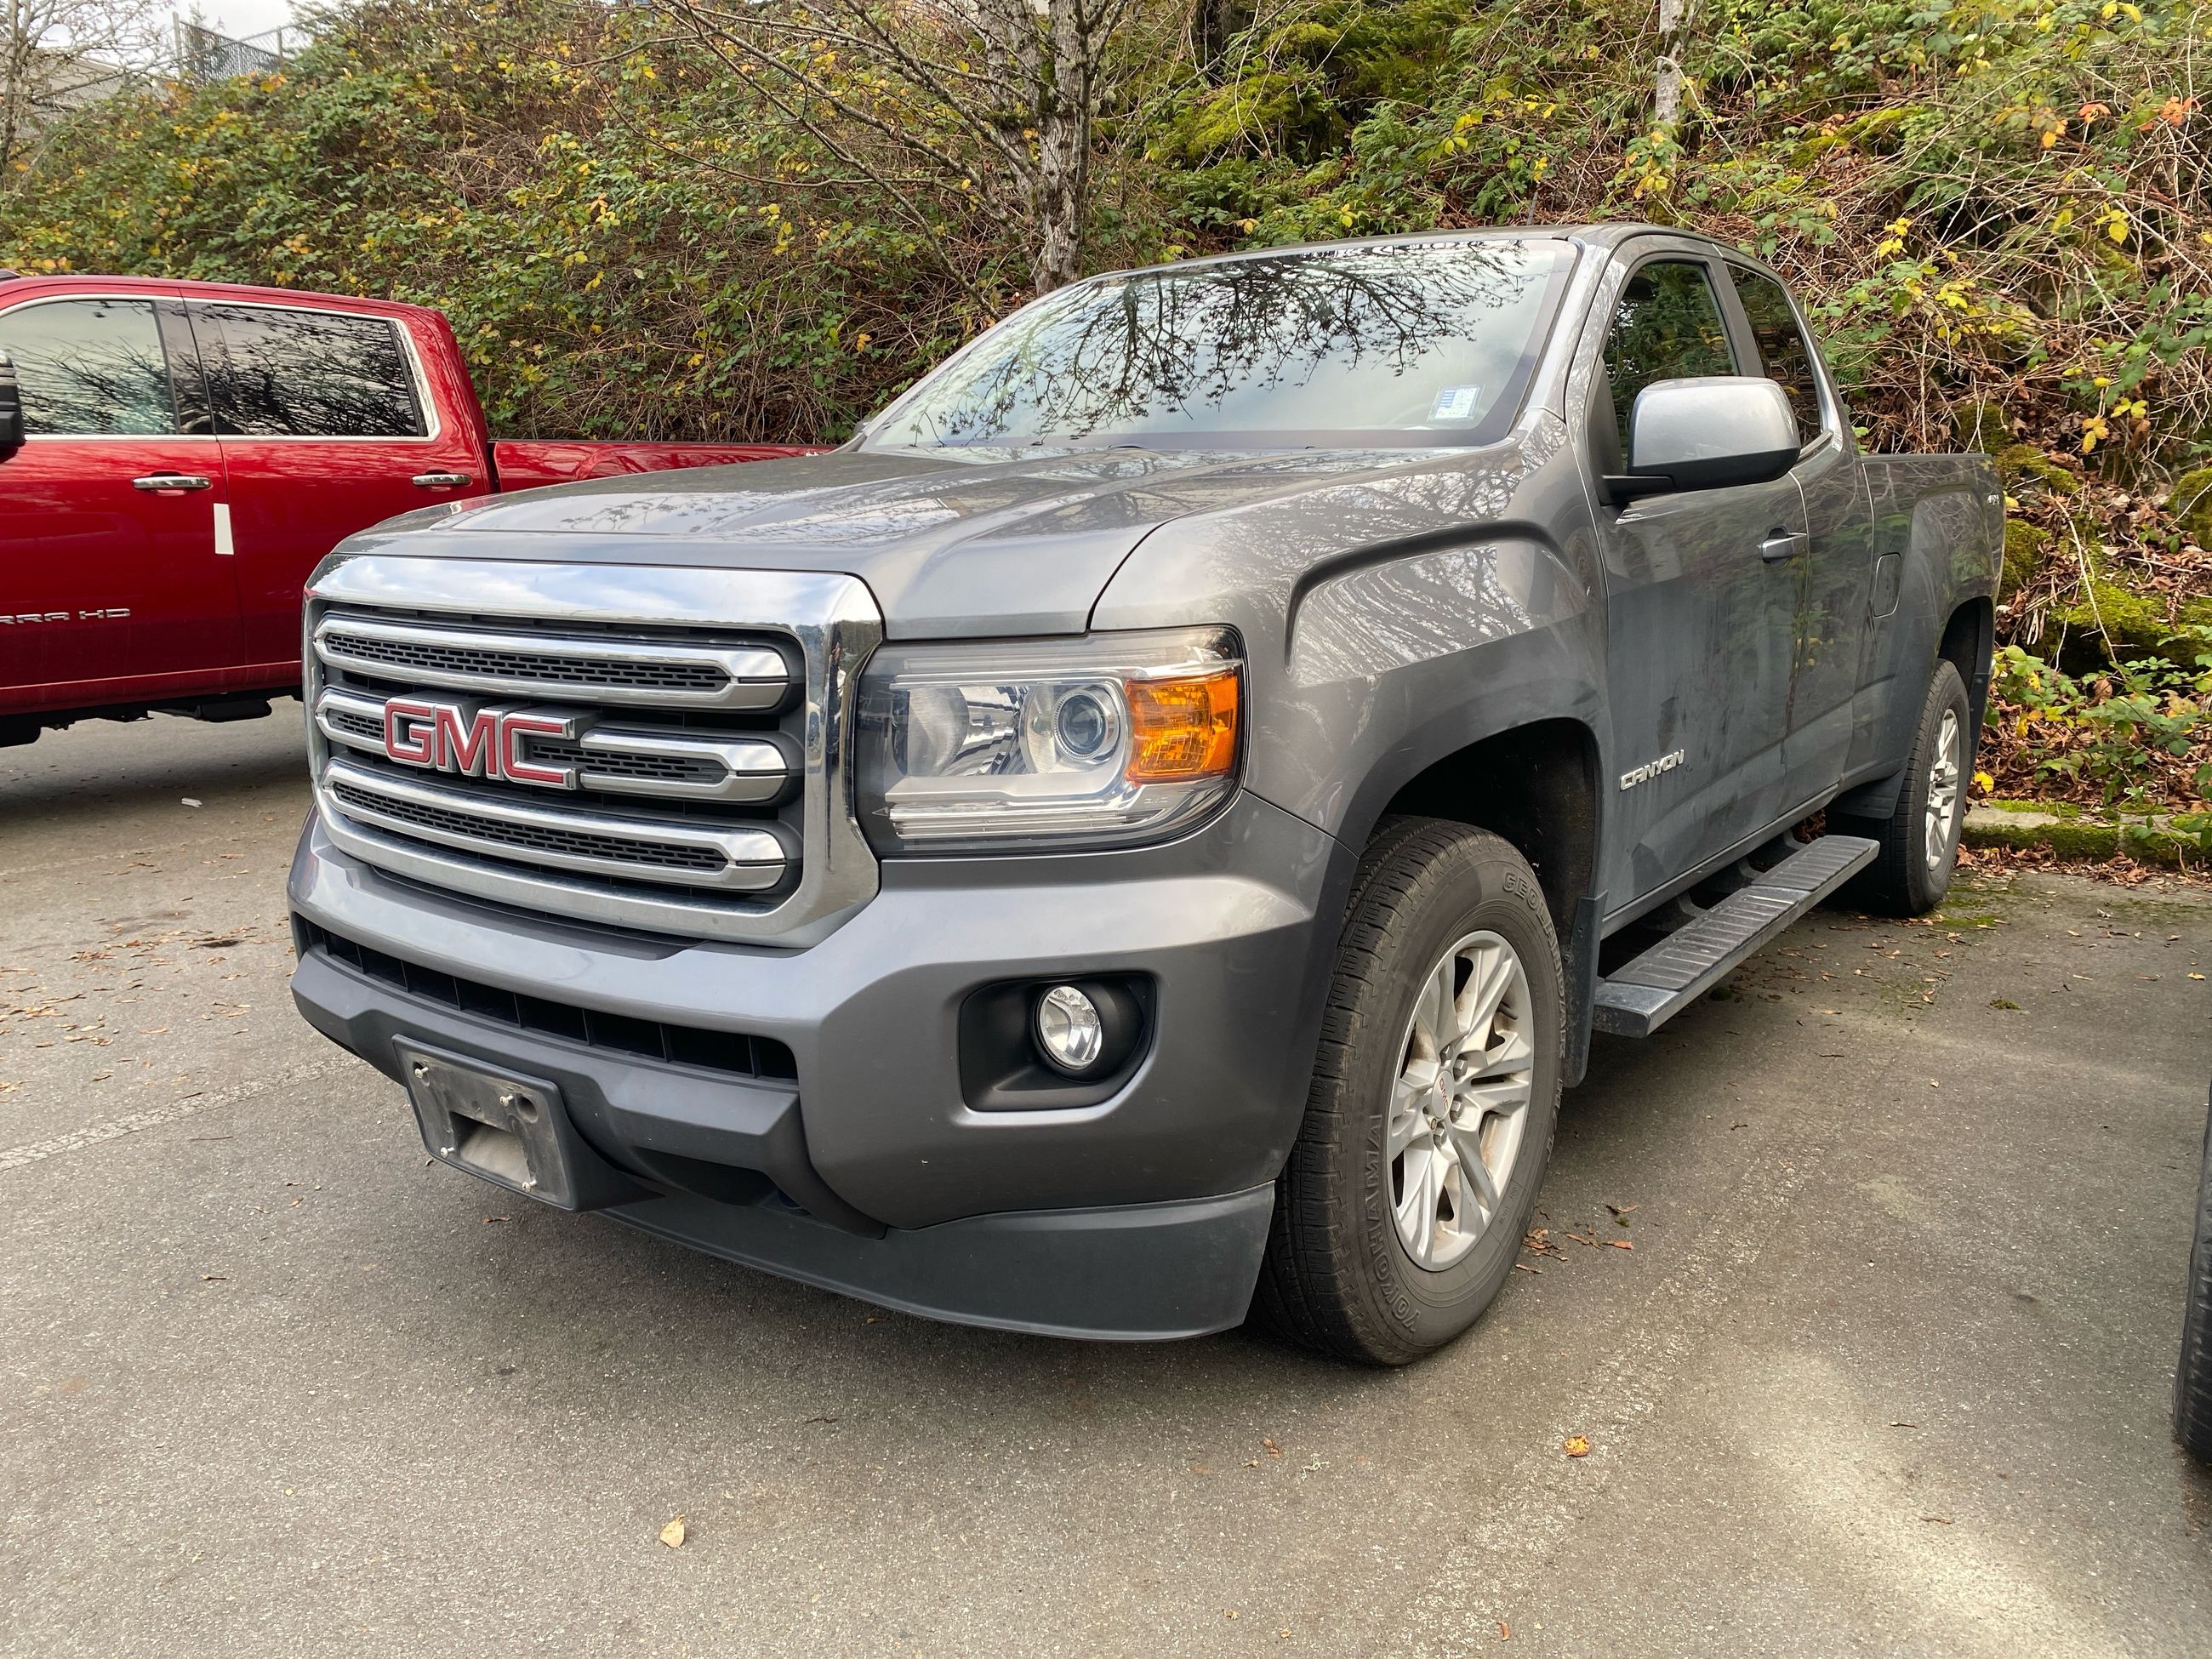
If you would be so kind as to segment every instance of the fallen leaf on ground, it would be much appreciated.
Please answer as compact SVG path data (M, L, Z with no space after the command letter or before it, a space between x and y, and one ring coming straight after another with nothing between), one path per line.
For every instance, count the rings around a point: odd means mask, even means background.
M1277 1443L1268 1437L1263 1437L1262 1446L1270 1457L1279 1457L1283 1455Z
M1622 1219L1639 1208L1638 1205L1618 1206L1608 1203L1606 1206L1617 1219Z
M1498 1626L1500 1640L1510 1640L1511 1634L1510 1625L1505 1620L1498 1620Z
M1632 1242L1621 1239L1606 1240L1608 1246L1618 1249L1633 1251L1634 1246Z
M687 1534L686 1518L680 1515L670 1521L659 1533L659 1541L671 1549L679 1549L685 1542Z
M1567 1456L1573 1458L1586 1456L1591 1449L1589 1439L1585 1436L1577 1434L1568 1437L1563 1443L1563 1449Z

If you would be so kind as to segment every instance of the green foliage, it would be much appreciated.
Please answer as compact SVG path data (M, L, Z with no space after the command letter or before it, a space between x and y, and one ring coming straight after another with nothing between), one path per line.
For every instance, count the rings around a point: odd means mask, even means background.
M53 134L35 164L0 196L0 258L27 270L112 270L386 295L439 307L451 317L496 428L532 434L819 441L834 437L993 315L1000 270L1020 281L1018 250L981 249L955 280L945 275L933 239L969 229L956 202L919 221L887 216L878 201L810 186L821 159L803 130L769 122L732 138L726 76L648 40L645 15L520 0L376 0L335 19L319 42L279 75L116 100Z
M2190 629L2185 641L2196 660L2189 668L2161 657L2128 660L2094 680L2077 679L2013 645L1996 652L1989 722L2004 739L1996 787L2025 784L2038 794L2094 799L2106 807L2142 814L2174 805L2201 805L2212 792L2212 629Z
M2207 225L2208 126L2181 67L2212 30L2202 7L2091 0L1718 0L1697 12L1686 48L1687 113L1673 131L1650 128L1651 46L1644 11L1601 0L1523 0L1484 7L1386 6L1313 0L1266 15L1215 82L1191 82L1170 103L1154 154L1177 220L1169 250L1276 243L1298 236L1530 220L1644 216L1694 223L1772 258L1799 283L1877 447L1942 447L1960 441L1997 453L2015 447L2094 456L2124 479L2172 471L2212 440L2212 315Z

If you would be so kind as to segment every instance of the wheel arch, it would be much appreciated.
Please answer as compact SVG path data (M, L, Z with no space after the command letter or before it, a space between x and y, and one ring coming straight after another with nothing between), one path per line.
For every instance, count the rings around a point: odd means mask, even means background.
M1535 874L1559 942L1565 994L1564 1082L1578 1083L1587 1066L1604 896L1596 888L1602 822L1601 749L1595 726L1575 715L1558 714L1528 720L1450 749L1400 780L1359 833L1359 846L1385 815L1421 816L1463 823L1497 834L1521 852Z
M1534 869L1563 942L1571 929L1576 905L1593 891L1596 871L1600 807L1598 744L1595 732L1578 720L1558 716L1518 726L1477 740L1438 758L1400 785L1377 815L1417 815L1453 821L1490 830L1515 846Z
M1957 605L1946 622L1937 651L1938 660L1948 661L1956 668L1967 691L1973 741L1967 745L1967 758L1971 763L1981 732L1988 690L1991 683L1994 642L1994 605L1990 596L1979 595L1968 598Z

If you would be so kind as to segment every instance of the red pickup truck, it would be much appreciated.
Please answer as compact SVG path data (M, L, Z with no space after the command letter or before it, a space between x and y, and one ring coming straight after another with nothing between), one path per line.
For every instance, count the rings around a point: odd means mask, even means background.
M301 588L318 561L349 533L431 502L611 474L732 463L805 452L788 446L493 441L451 327L437 311L404 304L242 286L127 278L0 276L0 746L82 718L165 709L218 720L265 714L270 696L295 691L300 680Z

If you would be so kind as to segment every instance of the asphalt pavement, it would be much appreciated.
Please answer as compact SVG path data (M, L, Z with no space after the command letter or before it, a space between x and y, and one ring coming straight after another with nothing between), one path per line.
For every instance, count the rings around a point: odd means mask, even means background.
M398 1091L309 1030L289 1006L283 876L306 803L296 705L269 721L90 725L0 754L0 1645L7 1655L1470 1654L2204 1654L2212 1649L2212 1485L2172 1447L2166 1419L2212 1046L2212 895L2043 877L1964 881L1932 924L1820 911L1648 1043L1601 1041L1589 1082L1569 1095L1533 1244L1486 1320L1450 1351L1395 1374L1346 1370L1243 1332L1180 1346L1094 1346L955 1328L876 1310L506 1195L425 1158Z

